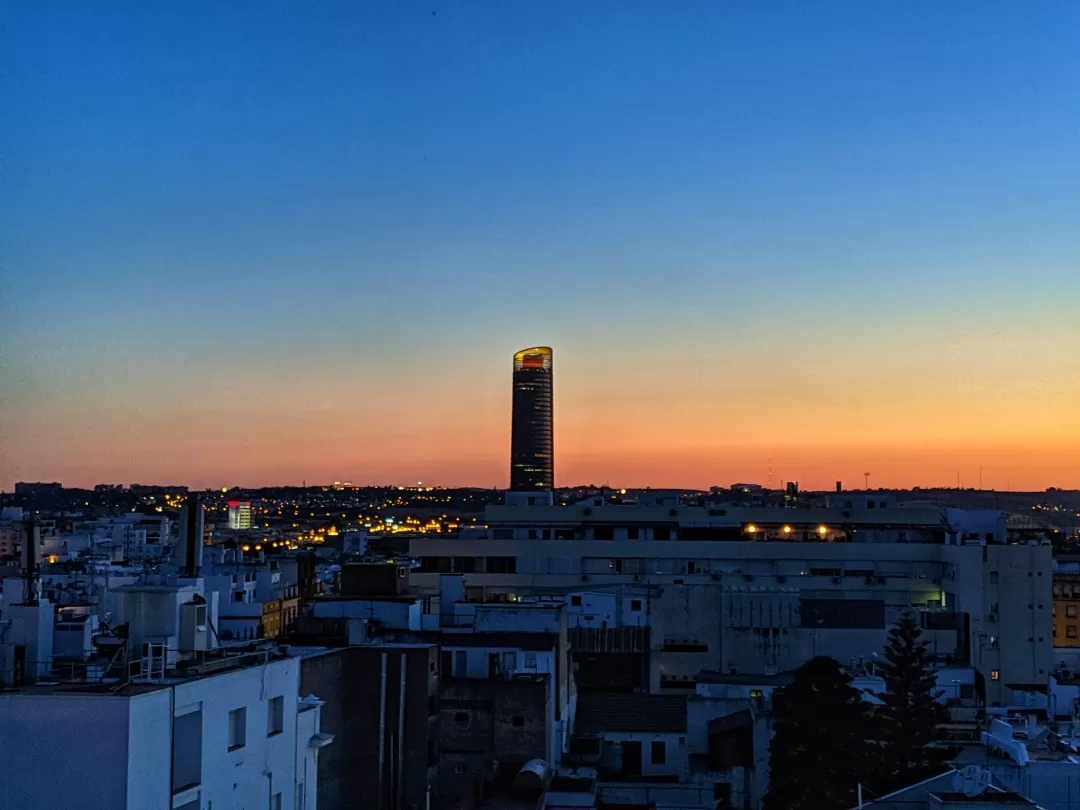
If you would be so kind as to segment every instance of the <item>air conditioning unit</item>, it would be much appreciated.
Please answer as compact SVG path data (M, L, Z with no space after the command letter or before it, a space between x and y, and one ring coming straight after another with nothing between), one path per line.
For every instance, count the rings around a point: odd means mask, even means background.
M582 575L581 579L583 583L584 582L589 582L591 578L590 577L589 575Z
M633 575L633 581L638 582L642 581L643 578L642 575Z

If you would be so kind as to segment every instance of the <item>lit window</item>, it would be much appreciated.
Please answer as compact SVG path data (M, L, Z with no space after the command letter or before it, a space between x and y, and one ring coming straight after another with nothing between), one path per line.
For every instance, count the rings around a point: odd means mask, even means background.
M750 689L750 698L759 698L763 697L763 690L759 689Z
M991 672L991 680L996 681L1000 680L1000 673L998 669L992 669Z
M524 655L524 667L527 669L535 669L537 665L537 657L535 652L526 652Z

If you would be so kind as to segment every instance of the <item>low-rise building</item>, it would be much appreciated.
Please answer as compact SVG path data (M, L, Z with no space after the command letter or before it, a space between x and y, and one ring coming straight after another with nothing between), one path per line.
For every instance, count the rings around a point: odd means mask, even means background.
M0 742L0 777L5 800L21 810L81 810L92 807L144 810L192 810L251 807L254 795L262 805L277 810L303 810L316 807L318 750L333 740L320 727L321 701L300 691L300 662L283 654L273 644L220 646L213 632L218 600L195 578L169 584L124 586L113 591L117 623L125 632L101 633L90 612L68 611L55 624L53 606L44 600L4 605L5 619L10 625L0 650ZM50 763L48 776L42 776L41 763Z

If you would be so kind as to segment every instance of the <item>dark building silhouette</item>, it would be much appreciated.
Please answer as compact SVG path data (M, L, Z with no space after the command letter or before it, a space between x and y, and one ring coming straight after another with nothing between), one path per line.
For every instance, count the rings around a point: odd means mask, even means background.
M552 490L554 482L553 432L553 381L552 350L548 347L533 347L516 352L513 358L513 389L510 490L516 492Z

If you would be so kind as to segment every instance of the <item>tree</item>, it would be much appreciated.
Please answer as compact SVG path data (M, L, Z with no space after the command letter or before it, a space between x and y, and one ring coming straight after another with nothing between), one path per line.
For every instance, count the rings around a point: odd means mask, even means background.
M774 735L770 744L770 788L764 799L763 810L847 810L856 804L858 783L865 781L871 766L873 747L869 740L870 707L834 658L817 656L795 671L793 682L775 691L773 698L773 721Z
M907 612L890 631L884 653L883 674L886 692L879 696L884 703L876 711L878 735L882 744L881 792L888 792L945 772L956 751L940 744L946 738L941 725L948 720L947 708L936 700L937 691L934 671L927 653L928 641L921 639L921 629L913 616Z

